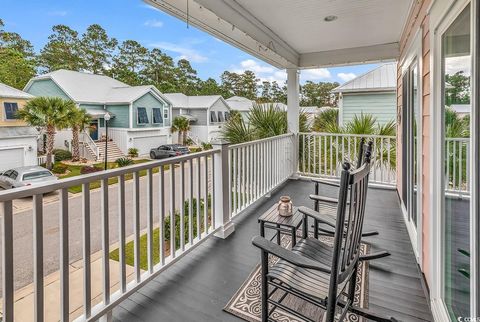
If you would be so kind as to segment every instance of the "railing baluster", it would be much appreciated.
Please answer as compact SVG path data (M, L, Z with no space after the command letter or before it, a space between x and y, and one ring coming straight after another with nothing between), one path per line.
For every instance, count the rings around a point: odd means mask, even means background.
M205 156L205 161L204 174L205 178L204 185L205 183L204 190L204 217L205 233L208 234L209 230L208 210L209 198L209 186L208 165L208 156Z
M126 240L125 221L125 175L120 175L118 179L119 184L119 188L118 192L119 194L118 198L119 228L119 256L120 278L120 285L121 291L123 294L126 290L126 263L125 244Z
M170 193L170 254L171 258L175 258L176 254L176 227L175 204L175 164L170 164L170 187L169 185Z
M453 174L453 181L452 179L453 186L454 191L456 188L456 182L457 184L456 177L456 158L457 154L456 149L456 142L454 141L452 141L453 145L453 158L452 162Z
M305 168L305 156L306 152L305 145L305 137L306 135L304 134L299 135L301 136L303 144L302 145L303 149L302 150L302 172L305 173L306 173Z
M139 173L134 171L133 176L133 210L134 218L133 222L134 234L134 260L135 280L139 283L141 280L140 253L140 208Z
M193 229L193 177L194 179L193 170L193 159L190 159L189 162L189 208L188 206L189 214L189 243L191 247L193 244L193 238L194 234Z
M68 207L68 188L60 189L59 217L60 235L60 309L60 320L63 322L69 322L69 249L69 233L68 220L69 216Z
M3 207L2 226L3 230L2 249L2 273L3 317L2 316L4 322L14 322L14 268L13 263L14 259L13 248L13 203L11 200L3 202Z
M384 176L383 172L384 166L384 154L383 156L384 149L383 140L384 139L380 138L380 179L382 183L384 180Z
M153 255L154 250L153 243L153 176L152 169L148 169L147 172L147 231L147 261L148 269L149 273L153 273L153 268L154 264Z
M90 223L90 190L89 183L84 183L82 186L83 210L83 245L84 243L83 252L83 273L84 278L83 282L84 304L84 312L86 318L90 317L91 313L91 262L90 257L91 247L90 234L91 230Z
M210 178L211 176L211 225L212 229L216 229L214 228L217 227L216 222L216 212L215 201L216 203L215 194L216 194L215 187L216 189L215 180L215 156L212 155L211 160L212 160L211 173ZM231 193L229 193L229 204L228 202L229 208L229 213L231 212L230 207L231 209ZM228 151L226 155L229 155ZM227 186L230 187L230 185ZM230 170L229 173L230 175Z
M197 219L196 217L197 223L197 237L199 241L201 238L201 217L200 219L201 213L201 164L201 160L199 156L196 160L197 160L197 192L196 209L196 213Z
M103 301L104 305L108 305L110 302L110 274L109 241L109 210L108 179L103 179L101 182L101 196L102 216L101 220L102 232L102 274L103 296Z
M43 262L43 194L33 195L33 251L34 273L33 271L34 279L34 321L39 322L43 321L44 317L44 285Z
M245 148L246 152L246 164L245 162L246 170L245 176L246 181L245 185L246 205L249 205L251 201L251 197L250 192L251 189L250 184L251 186L250 177L250 167L251 163L250 156L250 146L246 146Z
M165 168L162 164L160 167L159 184L159 205L160 209L159 228L160 233L159 234L159 241L160 253L159 251L160 262L162 266L165 264L165 230L166 232L165 225L165 172Z
M237 157L237 150L235 147L232 151L231 149L233 164L233 168L229 170L232 172L232 178L231 183L232 191L229 193L232 195L233 203L232 201L233 206L233 210L231 215L234 216L237 212L238 191L237 186L238 177L237 179L238 172Z
M446 174L445 179L446 177L445 184L445 189L447 189L448 191L450 184L450 142L447 137L446 141L445 139L446 149Z
M180 245L181 251L185 251L185 220L184 222L185 212L184 208L185 202L185 164L183 160L180 164L180 189L181 187L180 196Z

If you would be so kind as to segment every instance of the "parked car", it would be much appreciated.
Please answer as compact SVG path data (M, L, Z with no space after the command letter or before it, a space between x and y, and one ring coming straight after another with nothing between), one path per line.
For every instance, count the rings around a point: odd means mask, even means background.
M154 149L151 149L150 154L150 158L155 159L160 159L178 156L188 154L189 152L188 148L182 145L178 144L167 144Z
M46 169L42 167L38 166L26 166L24 167L20 167L8 170L0 174L0 187L4 189L9 189L21 187L26 186L42 184L42 183L55 181L59 179L54 174Z

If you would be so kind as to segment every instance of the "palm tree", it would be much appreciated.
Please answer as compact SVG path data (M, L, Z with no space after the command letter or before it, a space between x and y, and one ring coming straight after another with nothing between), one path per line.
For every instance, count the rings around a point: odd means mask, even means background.
M80 159L79 136L81 131L82 131L90 124L91 118L89 114L83 109L74 106L70 114L69 120L72 133L72 161L79 161Z
M227 123L223 126L222 131L222 138L226 140L232 144L236 144L254 140L257 138L254 129L248 124L246 124L243 118L240 114L236 114L235 116L231 116Z
M27 102L27 103L23 109L19 110L18 114L20 118L30 125L45 130L47 143L46 145L47 153L47 160L46 165L48 169L52 169L52 154L54 146L55 133L56 129L63 129L69 126L69 116L73 108L76 108L75 103L72 101L56 97L37 97Z
M190 123L188 119L183 116L176 116L173 121L171 127L171 132L173 133L178 132L178 141L182 143L183 144L185 144L186 136L188 131L190 131Z
M312 129L316 132L329 132L333 129L338 129L338 115L339 110L336 108L332 108L326 110L322 112L314 118Z

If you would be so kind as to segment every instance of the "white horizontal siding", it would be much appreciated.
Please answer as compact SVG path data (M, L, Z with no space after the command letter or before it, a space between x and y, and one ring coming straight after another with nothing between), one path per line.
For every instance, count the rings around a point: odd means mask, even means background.
M342 109L341 109L343 125L353 119L355 115L367 114L371 114L376 117L379 124L384 124L392 120L396 120L396 94L394 93L376 93L343 95Z

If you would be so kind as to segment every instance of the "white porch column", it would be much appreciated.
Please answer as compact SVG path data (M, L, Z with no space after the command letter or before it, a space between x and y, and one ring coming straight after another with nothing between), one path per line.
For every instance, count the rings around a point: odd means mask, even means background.
M231 211L230 206L230 197L231 193L229 181L228 149L229 144L222 140L219 139L212 142L213 149L220 149L220 152L214 154L214 162L213 173L215 174L214 183L214 191L215 223L215 228L220 228L215 236L225 239L235 231L234 223L230 219L230 215Z
M287 69L287 107L288 105L287 114L288 128L290 132L297 133L299 132L299 98L300 94L299 73L299 69Z

